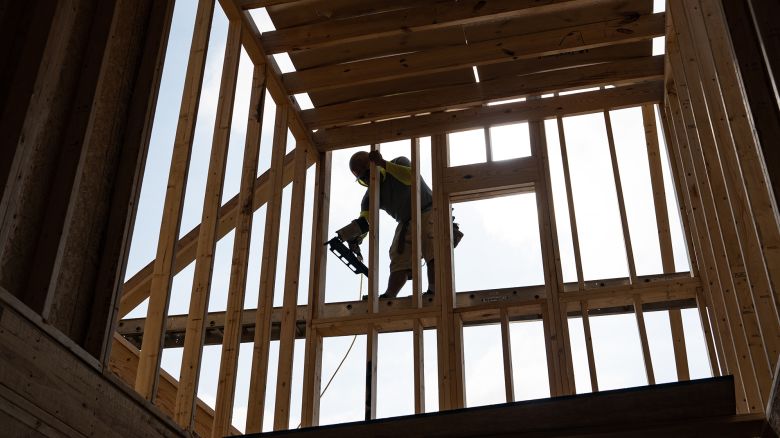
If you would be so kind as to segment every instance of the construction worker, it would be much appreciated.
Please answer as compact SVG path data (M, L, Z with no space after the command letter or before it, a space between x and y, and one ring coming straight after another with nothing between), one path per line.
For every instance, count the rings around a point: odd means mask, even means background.
M362 151L356 153L351 157L349 165L351 171L361 185L368 187L370 174L370 162L375 163L379 171L379 208L385 211L398 222L389 252L390 258L390 274L386 291L379 298L394 298L407 281L412 278L412 265L420 261L413 261L411 253L412 242L409 224L411 219L411 183L412 179L411 164L408 158L401 156L387 162L378 151L366 152ZM419 224L421 237L421 253L426 262L428 282L429 286L424 295L433 295L435 281L433 253L433 236L432 191L425 181L420 178L420 195L421 215ZM357 219L367 231L369 213L369 194L368 189L362 199L360 217ZM453 227L453 240L456 247L463 235L456 223ZM350 243L351 248L358 246L362 237Z

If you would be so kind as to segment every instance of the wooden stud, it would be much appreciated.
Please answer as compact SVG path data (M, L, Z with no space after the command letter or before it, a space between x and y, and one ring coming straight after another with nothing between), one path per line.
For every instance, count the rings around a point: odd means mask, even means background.
M284 288L280 337L274 421L274 430L282 430L289 429L289 424L292 384L293 364L295 345L297 316L296 311L299 288L300 266L304 207L305 209L307 171L306 160L307 150L303 144L297 144L295 150L295 173L292 190L288 233Z
M721 274L718 261L722 259L722 238L719 232L712 232L712 221L717 221L717 216L714 210L711 192L707 180L699 177L705 174L700 161L694 159L694 150L700 151L700 137L691 110L687 84L677 42L674 33L670 32L668 59L670 59L676 85L674 93L669 95L681 143L678 152L683 175L688 179L688 193L697 194L696 225L705 263L700 263L702 276L709 279L706 284L713 286L708 289L712 298L707 301L714 304L719 322L723 322L721 337L723 341L731 341L732 345L724 345L729 370L733 373L744 397L739 406L741 412L748 412L760 409L756 376L752 366L746 361L750 356L749 346L746 333L742 325L742 318L737 305L728 305L734 302L734 286L730 276ZM721 255L716 259L716 250Z
M678 381L690 380L688 364L685 346L685 337L680 309L669 309L669 315L673 344L677 376Z
M653 105L642 105L642 112L650 173L650 181L652 190L663 272L670 273L675 272L674 260L663 176L655 114L655 109ZM682 324L681 313L679 309L671 309L669 313L677 375L678 380L690 380L689 374L684 333Z
M679 59L672 59L673 64L677 62L680 68L676 70L685 76L689 95L687 102L699 135L700 143L694 153L694 163L697 167L697 177L705 181L708 188L705 193L709 200L705 200L705 207L711 210L711 216L716 222L711 234L717 241L717 262L722 275L720 280L730 282L733 286L729 294L736 309L740 309L745 335L749 338L750 356L745 366L753 368L762 402L758 407L763 407L767 391L771 386L771 373L766 342L774 339L763 339L755 312L761 309L755 309L751 299L746 269L740 248L732 209L738 205L730 198L720 166L714 166L719 160L716 149L718 140L724 140L715 136L708 112L707 100L702 87L699 70L700 65L692 55L693 49L684 28L677 26L678 21L685 24L685 13L673 3L672 16L678 30ZM716 204L715 199L725 199L730 202ZM716 109L717 105L711 105L712 111ZM683 51L689 55L682 55Z
M411 171L412 175L411 190L411 217L410 224L412 260L412 306L418 308L422 308L421 273L420 260L422 256L421 251L421 215L420 192L420 143L419 138L412 138L411 143ZM415 413L425 413L424 348L424 328L419 319L415 319L413 331L413 364Z
M751 115L741 92L744 88L734 63L733 50L729 44L723 11L715 5L700 2L700 14L705 22L701 23L697 17L697 29L701 34L701 29L706 29L708 38L712 51L713 62L725 106L726 119L729 124L734 140L737 160L741 167L744 185L747 192L757 231L760 237L761 251L764 258L776 309L780 300L780 253L780 229L777 224L777 207L772 198L771 193L767 188L769 184L762 158L761 147L751 123ZM721 35L719 31L726 32Z
M255 316L255 333L247 410L246 433L259 433L262 429L265 403L269 356L271 320L277 265L283 184L280 169L287 143L288 107L282 104L276 108L273 143L269 176L271 183L271 195L267 204L261 267L260 284L257 310Z
M653 196L654 207L661 255L663 273L671 273L675 271L674 260L666 199L659 145L654 106L646 103L642 107L642 111L650 175L650 180Z
M419 319L415 319L413 325L413 362L414 384L414 394L415 414L426 413L425 398L425 386L424 335L424 326Z
M699 277L699 259L703 257L701 249L693 236L696 232L695 227L696 221L693 203L690 193L682 190L685 179L685 174L675 152L681 150L680 143L685 144L674 130L670 100L669 97L661 115L662 126L666 142L671 173L678 199L680 214L686 241L686 246L691 275L695 277ZM711 370L713 376L720 376L727 365L725 361L726 356L722 342L718 318L710 318L708 310L715 315L715 310L707 300L702 291L697 292L697 305L700 316L700 320L707 347ZM671 65L667 64L668 70L671 76ZM673 84L669 84L671 89Z
M152 261L124 284L123 291L120 301L119 318L123 317L148 298L153 270L155 261ZM174 258L173 272L178 273L192 262L195 258L199 228L199 224L177 241L177 251ZM234 226L239 207L238 196L234 196L221 207L218 217L217 239L224 237ZM266 171L256 179L251 210L256 210L266 203L272 195L271 190L270 171ZM294 151L284 157L282 168L282 184L286 185L293 180ZM313 154L309 154L309 164L313 163Z
M780 320L767 267L774 261L780 264L780 258L770 258L780 255L780 251L771 248L780 242L780 236L776 220L764 214L764 222L769 235L759 235L756 227L760 220L754 212L770 212L769 195L765 188L765 182L759 175L751 176L742 172L736 145L742 142L743 137L749 142L754 135L744 124L713 123L714 137L721 172L711 180L723 179L726 193L730 202L733 218L725 220L734 222L735 239L725 232L726 238L741 249L741 267L739 258L731 262L733 275L738 278L746 274L748 284L746 300L752 300L769 364L769 381L776 368L780 351ZM706 85L720 83L715 69L716 65L711 51L697 45L702 44L709 46L704 21L697 3L685 7L688 26L687 36L694 42L692 56L698 56L698 64L704 97L711 119L726 121L728 117L721 88ZM762 188L753 194L758 197L763 191L765 203L760 207L752 204L745 184L749 179ZM746 128L739 132L732 131L731 126ZM683 47L690 47L683 37ZM708 162L715 163L717 159L709 158ZM763 389L768 392L771 382ZM721 83L721 87L727 87L732 85ZM758 173L762 169L753 169Z
M379 231L380 219L379 214L380 198L380 172L376 165L372 162L370 166L369 197L369 229L368 238L369 248L368 267L369 271L368 278L368 299L369 305L368 310L369 314L378 312L379 280ZM371 151L380 151L379 144L371 144Z
M563 122L561 117L556 117L560 149L563 170L564 182L566 193L572 242L573 247L577 280L579 290L584 290L584 276L582 266L575 207L574 205L567 149Z
M411 247L412 255L412 295L413 307L422 308L422 277L420 261L422 256L421 241L421 222L420 179L420 141L418 137L411 140L411 172L412 176L411 187L411 208L410 229L412 245Z
M178 389L174 411L174 419L181 426L190 430L194 419L194 408L198 385L204 338L204 319L208 310L216 243L216 228L222 197L226 168L241 47L240 39L241 31L241 23L231 22L229 26L220 86L220 91L204 198L190 301L188 325L184 343Z
M659 114L661 122L661 131L665 142L670 172L671 179L674 185L673 189L676 196L678 213L680 218L686 246L686 254L691 275L695 277L699 277L698 261L694 251L692 223L693 219L689 218L693 215L689 195L682 192L682 183L683 179L675 165L675 160L672 152L677 142L676 134L671 125L671 118L669 105L665 105L664 108L659 108Z
M588 302L584 300L580 302L580 307L584 333L588 361L589 375L590 373L591 388L592 392L598 392L598 380L597 376L595 358L592 341L591 331L590 327Z
M377 372L378 366L377 362L378 354L378 331L373 324L369 324L368 330L366 336L367 340L366 351L366 370L365 374L366 378L365 387L365 409L364 418L366 421L376 419L377 395Z
M515 400L513 377L513 370L511 348L511 339L508 313L506 308L502 308L500 313L501 315L501 331L502 349L503 365L506 402L514 402Z
M634 295L634 307L636 319L640 337L640 340L647 379L649 385L655 385L655 380L651 356L645 323L643 314L641 297L638 295Z
M239 193L239 212L236 217L232 259L228 291L225 322L217 390L212 438L219 438L230 433L233 411L242 325L241 321L245 298L253 216L252 201L259 159L260 144L265 96L265 66L255 66L252 81L246 139L244 148L243 163Z
M436 134L431 137L433 172L433 186L434 190L433 211L435 222L434 232L435 288L440 313L437 322L437 337L439 380L439 410L445 410L465 407L463 364L462 324L459 317L454 315L455 299L454 276L453 269L451 203L448 196L443 190L443 179L449 164L449 148L447 134Z
M713 328L717 327L717 322L709 315L715 311L709 305L700 287L697 291L697 309L699 313L700 322L705 336L705 341L707 348L711 374L715 377L725 375L726 365L724 362L726 356L723 350L723 347L718 338L713 341Z
M140 395L148 400L154 400L158 379L161 356L161 348L170 296L170 290L173 278L172 267L180 227L186 182L196 122L214 7L214 0L199 0L195 23L195 27L185 81L171 164L169 176L151 287L144 338L140 356L135 388Z
M492 162L493 160L492 144L492 140L489 126L485 126L484 129L485 146L486 156L486 162Z
M368 314L370 315L378 313L379 281L379 231L380 219L379 215L380 195L380 169L372 162L370 166L369 197L369 229L368 238L369 242L368 285ZM378 348L378 331L373 324L369 324L367 332L366 367L365 412L365 420L370 420L376 417L377 366ZM371 151L380 151L379 144L371 144Z
M312 233L309 294L308 301L309 311L307 315L306 324L303 389L301 419L301 426L306 427L319 425L319 412L321 387L322 355L322 337L313 326L313 321L321 316L322 309L324 305L327 261L327 252L323 243L327 240L329 221L332 156L331 152L322 152L320 157L316 172L315 195L313 211Z
M543 121L530 121L529 130L532 157L536 157L537 169L537 180L535 184L535 190L544 273L547 298L543 318L550 318L547 327L551 343L549 347L552 354L552 366L549 378L556 383L550 387L554 395L569 395L575 392L574 387L573 368L571 360L571 353L568 334L568 322L560 304L560 294L562 287L557 239L557 233L554 220L555 216L552 195L544 125Z
M632 283L636 281L636 269L626 211L618 162L609 110L603 111L611 160L613 175L621 221L623 238L626 252L626 257L629 274Z
M677 165L680 169L679 174L683 176L686 182L686 192L693 206L694 220L692 230L696 232L697 238L694 243L698 249L695 254L700 254L701 260L698 264L708 295L706 302L711 304L716 317L715 319L724 353L723 357L726 365L725 372L731 372L735 377L735 383L742 396L738 407L740 412L750 412L750 406L756 402L755 393L755 377L751 368L740 371L745 367L744 358L749 356L747 341L741 326L741 318L735 308L727 305L723 291L720 275L716 268L713 242L710 238L708 223L713 217L707 217L698 181L696 177L697 172L692 163L691 146L700 140L687 111L683 111L677 95L686 90L679 85L671 89L668 98L672 105L673 122L679 142L676 152ZM672 40L669 56L674 59L677 51L676 43ZM732 290L730 286L726 291ZM730 281L727 277L724 281Z

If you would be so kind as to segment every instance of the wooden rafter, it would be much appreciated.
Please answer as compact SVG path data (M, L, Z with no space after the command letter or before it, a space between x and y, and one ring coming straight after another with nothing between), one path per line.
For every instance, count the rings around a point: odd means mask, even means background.
M510 77L477 83L441 88L340 104L302 111L303 121L313 129L387 119L408 115L478 105L498 100L603 85L621 85L663 78L663 59L658 57L644 59L630 60L514 77Z
M476 66L596 48L614 44L640 41L663 35L664 29L664 13L659 13L641 17L627 24L624 20L615 20L541 32L537 34L502 38L462 46L448 47L354 62L344 65L328 66L284 74L283 81L289 93L299 93L366 83L397 78L410 77L426 73L434 73L466 67Z
M390 35L396 35L446 27L472 25L477 23L501 20L522 16L562 13L575 7L596 4L597 0L496 0L488 2L470 0L430 3L417 5L410 8L317 23L268 32L263 36L268 53L278 53L299 50L351 41L369 41L373 38Z

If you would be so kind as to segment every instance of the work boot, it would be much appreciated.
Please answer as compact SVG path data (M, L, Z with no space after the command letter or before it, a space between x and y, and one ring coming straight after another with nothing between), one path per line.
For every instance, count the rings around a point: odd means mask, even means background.
M460 231L459 226L459 224L455 223L453 223L453 247L455 247L456 248L463 237L464 233Z
M396 298L395 296L391 296L386 293L381 293L378 298L381 299L392 299ZM363 301L367 301L368 299L368 295L363 295L362 298Z

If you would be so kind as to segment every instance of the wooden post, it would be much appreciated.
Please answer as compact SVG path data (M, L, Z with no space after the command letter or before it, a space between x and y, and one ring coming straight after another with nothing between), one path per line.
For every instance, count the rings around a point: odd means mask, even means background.
M234 402L241 332L241 319L244 305L253 216L252 201L259 159L264 103L266 96L265 87L266 79L265 64L254 67L242 171L239 193L239 211L236 217L236 224L226 310L226 315L216 399L212 438L218 438L230 434Z
M591 332L588 314L589 310L587 301L580 301L581 315L582 319L588 362L591 385L592 392L598 392L598 383L595 360L595 357L593 349Z
M767 267L773 263L780 263L780 248L769 249L780 244L780 236L777 223L773 217L762 213L763 220L755 212L770 213L768 193L764 187L760 168L753 168L754 175L742 172L736 144L753 140L753 134L744 122L735 124L713 123L716 150L709 152L720 160L720 172L713 179L723 179L724 190L729 198L733 217L725 220L734 222L735 242L729 245L737 245L741 250L741 267L739 258L730 262L735 277L746 274L748 285L744 300L752 300L769 364L769 381L763 392L767 393L771 387L771 377L776 367L780 349L780 321ZM709 117L714 120L727 120L729 116L726 110L722 88L738 85L720 82L706 32L706 26L698 4L688 2L682 15L687 27L681 34L681 47L691 49L691 56L697 57L704 98L709 112ZM769 234L759 236L756 226L763 222ZM752 187L763 187L749 194L746 186L747 181L753 182ZM751 201L761 197L763 191L765 201L760 205Z
M693 239L696 232L696 218L691 193L682 190L686 177L679 158L680 144L688 145L683 132L681 137L674 129L671 106L671 97L667 97L667 102L662 113L662 120L672 176L675 185L686 241L689 264L691 268L691 275L697 277L701 275L703 284L708 284L706 270L700 274L698 267L703 256L698 239ZM721 322L716 318L711 318L709 312L716 316L716 311L711 301L705 297L701 287L697 296L697 306L708 352L712 376L720 376L727 370L726 353L723 343L728 341L721 338ZM669 88L673 89L673 82L669 82ZM671 67L668 63L670 73L671 75Z
M629 277L632 284L636 283L636 272L635 263L631 241L630 232L627 220L627 216L623 194L622 185L613 134L610 114L608 109L603 112L605 121L613 174L621 221L623 237L625 246L627 262L629 273Z
M255 332L246 426L246 433L259 433L262 429L265 403L271 331L271 321L277 264L283 183L282 176L282 164L286 148L288 127L288 108L285 103L276 107L273 145L269 175L271 183L271 195L267 204L260 281L257 310L255 316Z
M684 74L689 94L689 104L700 139L699 148L694 151L694 165L698 166L697 177L707 182L710 200L705 199L705 209L709 203L712 217L717 220L716 225L710 234L718 240L717 250L719 270L723 273L721 280L727 279L733 284L732 294L734 307L741 310L742 323L750 343L750 356L745 364L753 368L758 387L761 404L757 406L762 410L771 384L771 370L768 354L773 351L764 347L774 346L775 336L764 338L755 312L762 309L756 309L752 301L748 275L743 257L748 254L741 251L738 232L734 223L735 207L742 213L738 203L730 195L717 154L718 142L725 139L714 136L719 132L712 125L708 108L716 111L717 105L712 104L708 107L705 91L702 86L699 70L701 66L693 56L693 49L687 33L687 24L682 4L671 3L672 8L670 12L677 30L680 60L674 60L681 68L676 70ZM727 201L715 204L715 199ZM737 217L745 217L741 213ZM778 360L775 354L773 360Z
M565 132L562 119L561 117L556 117L561 155L565 188L566 192L571 234L575 261L575 265L577 277L578 287L580 291L584 291L584 276L582 267L581 256L577 226L576 215L573 199L573 194L571 184L570 171L568 161L568 156L565 137Z
M486 162L493 162L493 156L492 139L489 126L486 126L483 128L484 132L485 143L486 157Z
M511 348L511 340L508 311L506 307L500 308L502 352L506 402L514 402L515 400L513 377L513 370Z
M309 294L308 300L309 308L306 319L306 344L305 349L301 425L305 427L315 426L319 424L319 415L321 384L322 358L322 337L313 326L314 319L319 318L324 304L327 260L327 251L324 243L328 237L332 157L330 152L319 153L318 165L316 171L315 195L313 212Z
M307 160L307 146L297 143L295 151L295 167L290 209L284 290L280 333L279 362L278 366L274 423L274 430L282 430L289 429L289 422L291 398L291 389L297 317L296 313L299 284L303 218L306 194ZM287 111L294 111L290 107Z
M634 307L637 324L639 332L647 380L649 385L654 385L655 381L652 362L644 319L641 298L639 294L634 294Z
M241 24L236 22L230 22L228 31L216 118L199 233L188 320L184 343L179 383L174 411L174 419L180 426L191 430L194 417L194 410L205 334L204 327L210 293L216 243L216 229L222 197L226 167L241 46Z
M734 50L729 43L724 14L719 5L700 1L701 10L692 14L695 18L694 30L700 41L705 37L701 34L706 30L711 49L712 63L709 62L709 56L705 53L708 65L714 66L728 121L734 140L733 144L737 151L728 150L732 160L738 161L749 203L749 209L753 215L757 232L760 237L760 250L765 260L766 272L773 295L776 310L780 304L780 236L780 227L778 223L778 212L771 193L760 144L753 126L750 122L753 118L747 107L745 97L741 92L744 88L734 64Z
M562 283L557 244L557 233L554 220L555 215L553 203L546 144L544 125L542 121L530 121L529 126L531 152L536 161L537 179L535 183L536 204L540 230L540 240L542 247L543 268L545 273L545 288L547 297L544 308L543 318L549 318L548 331L549 346L552 357L550 379L556 383L550 385L553 396L575 394L574 378L569 339L567 317L558 297L562 291Z
M654 104L646 104L641 107L644 125L651 184L663 272L668 273L675 273L674 259L666 199L656 122ZM680 309L670 309L669 315L673 341L673 346L678 380L689 380L689 376L684 335Z
M700 135L705 132L697 130L690 106L690 101L687 84L676 38L672 31L668 46L669 50L667 56L670 60L676 86L675 92L668 95L672 106L676 128L681 135L677 135L682 143L678 152L683 175L688 179L688 193L699 195L695 197L698 208L693 210L697 213L696 221L704 263L700 263L700 273L709 280L704 284L713 286L708 288L712 299L707 301L714 304L719 322L723 321L721 340L730 340L734 343L728 347L724 345L729 368L744 391L744 400L740 406L746 412L761 410L755 373L747 359L750 355L746 333L742 325L742 316L737 305L733 304L734 287L730 274L722 274L718 261L723 259L722 240L720 233L714 231L717 221L712 195L701 162L693 159L694 151L700 151Z
M184 196L204 71L214 7L214 0L199 0L195 23L195 27L185 81L169 176L152 281L151 289L143 340L135 384L136 391L147 400L154 401L159 375L162 344L173 276L172 269L180 227Z
M714 219L706 217L700 188L692 162L690 149L692 144L698 142L698 137L692 121L688 123L690 113L683 111L678 96L684 89L681 85L670 87L667 98L671 105L672 120L678 141L675 153L679 174L685 179L686 193L692 206L693 218L692 232L696 233L697 238L694 243L699 260L700 272L708 294L707 301L713 308L723 352L724 373L731 372L735 377L735 386L742 396L738 400L738 408L740 412L749 412L751 403L755 399L747 394L755 394L755 381L752 375L752 367L743 374L740 370L744 367L743 361L739 360L740 356L747 356L747 342L741 327L740 317L733 307L726 306L720 275L716 268L714 256L714 244L710 237L708 222ZM672 59L677 50L675 41L671 39L669 55Z
M437 337L439 380L439 404L440 410L456 409L465 406L463 363L462 324L459 317L454 314L455 296L452 245L452 227L450 198L444 190L444 176L449 165L449 150L447 134L441 133L432 136L433 185L434 191L433 212L435 219L435 234L434 247L436 299L439 305L439 316L437 320Z
M380 171L372 161L370 165L369 198L369 240L368 311L369 315L378 313L379 279L379 247L379 217L380 193L379 189L380 181ZM376 418L377 365L378 341L378 332L374 324L369 324L367 329L366 372L365 411L365 420L370 420ZM377 152L380 148L378 144L373 144L370 149Z
M412 138L411 143L411 171L412 175L411 190L411 214L410 229L412 245L412 295L413 307L420 309L422 307L421 274L420 260L422 256L421 251L421 214L420 191L420 145L419 138ZM419 319L415 319L413 327L413 361L415 414L425 413L424 345L424 329Z

